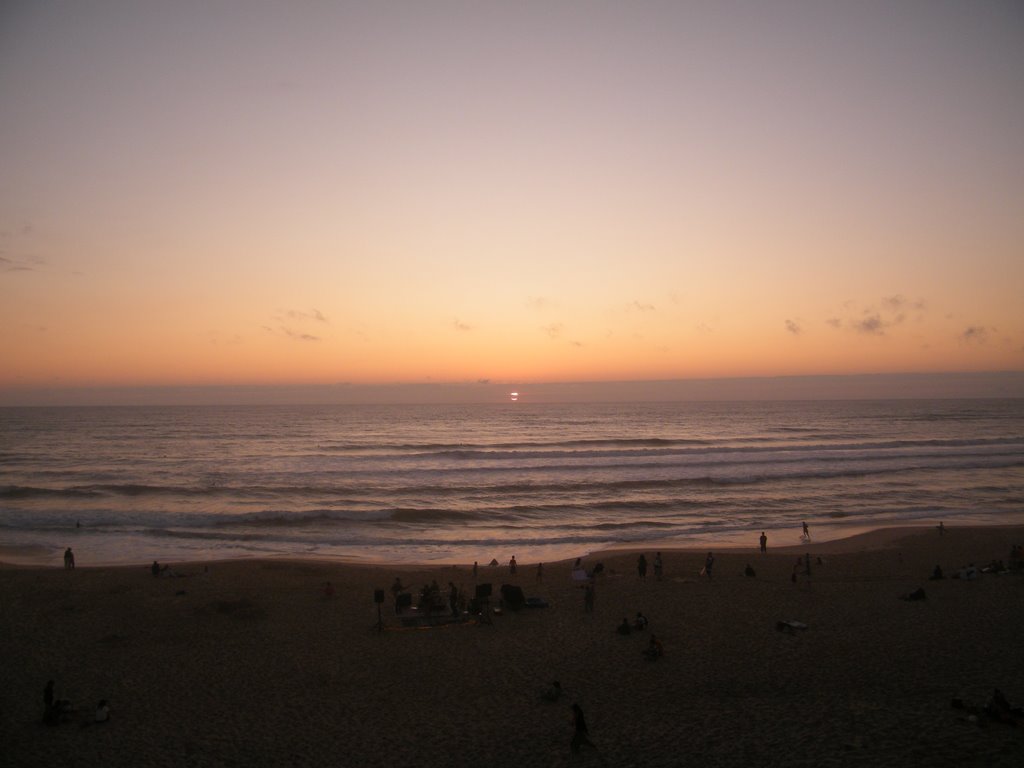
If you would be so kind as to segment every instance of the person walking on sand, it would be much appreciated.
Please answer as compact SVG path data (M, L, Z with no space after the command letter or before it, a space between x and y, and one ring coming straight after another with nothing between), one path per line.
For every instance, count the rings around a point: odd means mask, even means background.
M589 739L589 733L584 716L583 712L578 703L574 703L571 708L573 724L573 735L570 746L572 754L578 754L583 745L594 747L593 743Z
M809 542L811 539L809 531L808 525L805 520L802 524L803 536L804 540Z
M637 565L638 577L642 580L646 581L647 565L647 561L645 556L642 552L638 558Z
M762 531L760 537L760 553L766 553L766 549L767 537L764 531Z
M654 571L655 577L657 581L661 581L663 576L663 566L661 554L660 552L657 552L655 557L654 564Z

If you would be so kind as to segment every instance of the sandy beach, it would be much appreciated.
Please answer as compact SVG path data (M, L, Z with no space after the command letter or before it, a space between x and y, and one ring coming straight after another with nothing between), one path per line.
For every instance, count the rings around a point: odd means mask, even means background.
M646 580L637 577L637 552L606 552L585 558L584 567L604 564L595 581L594 612L585 613L582 583L571 578L572 562L547 563L538 582L535 563L520 563L517 574L481 563L477 582L493 584L496 607L501 584L515 584L548 606L491 614L491 620L415 627L397 617L389 588L396 576L415 591L432 580L474 593L472 567L353 566L331 562L261 560L169 565L178 576L152 577L149 567L87 567L88 553L78 552L78 567L0 567L0 646L4 671L0 702L0 764L7 766L524 766L1018 766L1024 764L1024 727L993 718L982 710L998 687L1014 708L1024 704L1024 571L952 579L962 566L1008 560L1012 545L1024 543L1024 526L889 529L819 545L736 549L717 551L711 578L700 575L706 551L663 550L664 577L655 579L652 550ZM43 688L49 679L74 709L57 725L43 725ZM585 713L594 747L572 756L570 705L577 701ZM640 611L651 621L647 630L618 635L616 625ZM652 633L663 642L664 656L652 662L642 656ZM110 721L87 725L100 698L110 701ZM540 693L556 678L565 692L560 701L543 701ZM810 576L796 558L811 553ZM900 599L922 587L925 600ZM947 578L928 580L937 563ZM377 588L386 593L378 622Z

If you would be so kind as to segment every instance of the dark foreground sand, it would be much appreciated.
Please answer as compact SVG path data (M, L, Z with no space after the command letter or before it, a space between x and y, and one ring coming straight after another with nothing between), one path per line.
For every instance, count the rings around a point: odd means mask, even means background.
M189 577L152 578L147 568L0 568L0 766L563 766L1024 766L1024 729L950 706L952 698L983 707L997 686L1015 707L1024 705L1024 572L933 582L926 578L938 562L949 575L968 562L1006 561L1012 544L1024 542L1024 528L889 530L810 548L812 579L789 580L799 549L720 551L712 580L698 576L705 552L664 551L665 580L637 579L635 553L605 553L586 562L604 562L593 614L584 614L582 589L570 579L570 563L547 564L543 582L536 583L534 565L523 563L513 581L504 568L481 568L480 581L517 583L550 606L494 616L493 623L399 630L389 593L379 633L373 589L388 587L396 574L417 587L430 579L472 588L470 569L361 567L315 562L251 561L172 566ZM651 663L641 656L650 632L616 635L616 624L642 610L665 645L665 657ZM50 678L78 710L68 723L43 726L43 685ZM596 749L571 757L569 704L575 701L585 710ZM110 700L110 722L82 727L100 698ZM555 678L567 692L559 703L543 702L538 693ZM791 633L777 630L779 620L797 620L809 626ZM899 597L923 586L928 599L909 603ZM337 594L325 599L320 586L329 579ZM741 573L748 562L757 570L755 579Z

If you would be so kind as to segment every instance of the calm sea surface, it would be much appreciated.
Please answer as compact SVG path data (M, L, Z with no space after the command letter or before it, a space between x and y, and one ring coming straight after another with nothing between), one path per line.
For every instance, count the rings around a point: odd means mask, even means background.
M605 546L659 541L679 545L756 544L760 530L768 530L770 545L797 544L801 521L807 520L817 540L888 524L1024 522L1024 400L987 400L595 404L562 405L518 403L458 406L0 408L0 542L6 554L24 548L43 551L57 563L65 546L73 546L80 565L280 555L413 562L529 561L574 557Z

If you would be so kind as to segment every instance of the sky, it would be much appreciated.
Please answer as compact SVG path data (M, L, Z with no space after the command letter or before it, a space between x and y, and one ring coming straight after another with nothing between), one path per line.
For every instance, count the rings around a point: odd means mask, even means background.
M315 388L485 387L496 391L573 383L895 375L979 374L1024 371L1024 5L1018 2L597 2L346 2L5 0L0 15L0 404L18 403L37 392L146 392Z

